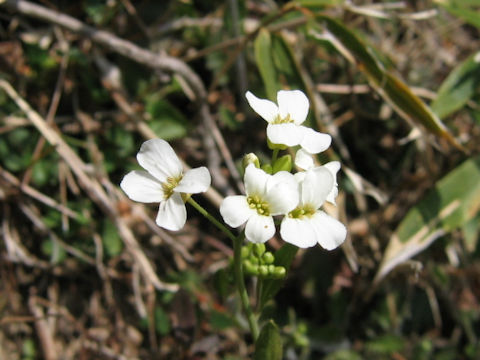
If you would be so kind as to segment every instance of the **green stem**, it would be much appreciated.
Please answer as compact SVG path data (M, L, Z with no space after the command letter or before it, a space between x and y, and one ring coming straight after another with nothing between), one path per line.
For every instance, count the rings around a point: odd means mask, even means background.
M245 286L244 279L242 262L241 253L243 238L243 233L234 240L234 267L235 281L240 297L243 309L247 318L252 336L255 342L258 337L259 331L257 321L252 309L250 305L249 297Z
M219 229L223 232L233 241L234 255L234 273L235 281L240 297L243 309L247 317L251 333L254 340L258 338L259 333L257 321L250 305L249 297L245 285L244 280L242 258L241 253L244 234L243 232L237 237L227 228L215 218L206 210L203 207L190 197L187 201L191 205Z
M187 202L191 205L220 230L226 234L234 243L236 239L236 236L224 225L215 218L205 209L192 198L190 196L187 201Z

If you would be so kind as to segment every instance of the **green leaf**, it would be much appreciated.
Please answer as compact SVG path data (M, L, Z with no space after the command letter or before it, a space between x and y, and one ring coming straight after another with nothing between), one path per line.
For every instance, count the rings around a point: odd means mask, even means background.
M102 238L106 253L111 257L118 255L122 251L123 247L123 243L114 224L109 220L105 220L103 224L103 234Z
M292 160L291 156L287 154L277 159L273 165L273 174L274 174L280 171L286 171L290 172L292 168Z
M281 266L285 268L287 272L298 250L299 249L295 246L287 243L275 253L275 266ZM263 284L262 291L260 295L260 309L279 291L285 280L267 279L269 280L263 280Z
M370 341L365 344L367 351L378 354L382 354L386 355L401 351L405 345L404 339L398 336L392 335L384 335L372 341Z
M363 359L359 354L352 350L342 349L329 354L325 357L324 356L324 360L361 360Z
M157 331L158 331L160 335L165 335L169 333L170 331L170 320L168 314L164 311L162 307L158 306L155 309L155 327Z
M358 36L339 22L333 19L323 15L317 15L320 24L326 26L335 39L332 43L342 55L343 55L361 71L365 74L371 85L397 112L401 116L408 121L412 121L426 129L432 133L445 139L451 144L458 148L464 149L453 137L449 132L447 128L441 121L422 100L415 95L405 83L392 73L388 71L370 46L366 45ZM312 33L315 39L315 26Z
M301 6L311 8L318 8L318 7L322 8L330 6L336 6L341 5L346 1L344 0L299 0L297 1Z
M395 267L399 264L409 259L425 249L440 236L462 226L478 215L480 208L480 156L466 160L439 181L426 197L410 210L397 228L386 249L374 282L377 283Z
M283 352L282 345L282 340L278 328L271 319L267 324L264 325L256 342L255 347L254 360L281 360Z
M150 128L154 131L157 136L167 141L180 138L186 135L188 122L184 115L176 108L167 101L161 98L160 99L156 93L147 99L146 104L146 112L150 115L151 119L149 123Z
M480 28L480 2L477 0L435 0L434 2L442 7L453 15L458 17L466 22L479 28Z
M210 314L210 323L213 329L216 330L223 330L229 328L235 327L237 324L235 320L229 314L225 312L221 312L214 310L212 310Z
M254 42L254 47L255 59L263 81L265 85L267 96L270 100L275 100L277 92L280 88L280 87L277 81L277 76L274 63L272 56L272 43L270 33L265 29L261 29L257 37Z
M480 52L477 52L458 65L449 75L443 83L438 91L437 96L431 105L432 110L441 118L443 118L463 107L473 96L479 92L480 86Z

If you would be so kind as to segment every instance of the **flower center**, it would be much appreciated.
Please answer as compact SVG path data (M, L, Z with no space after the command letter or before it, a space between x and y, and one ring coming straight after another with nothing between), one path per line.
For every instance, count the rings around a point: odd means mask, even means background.
M294 121L295 120L291 119L290 114L287 114L286 117L282 118L281 119L280 115L277 115L272 124L278 124L293 123Z
M269 204L261 199L258 195L254 195L252 196L248 196L247 198L247 202L250 208L256 210L259 215L270 216Z
M182 178L182 174L177 177L171 177L167 178L166 182L162 183L162 188L164 195L164 199L167 200L173 193L174 188L178 185Z
M291 218L302 219L306 217L311 217L315 214L316 210L312 205L306 204L307 205L300 206L290 212L288 215Z

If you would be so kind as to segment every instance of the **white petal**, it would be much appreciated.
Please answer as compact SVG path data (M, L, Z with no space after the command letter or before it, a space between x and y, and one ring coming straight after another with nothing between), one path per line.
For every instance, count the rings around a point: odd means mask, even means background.
M302 169L307 170L314 167L314 160L312 156L312 155L302 148L301 148L296 152L295 159L295 165Z
M174 231L180 230L185 225L186 219L186 208L182 198L180 194L174 193L170 198L165 201L161 202L159 207L159 211L157 215L156 220L157 225L163 228Z
M261 99L252 94L250 91L247 91L246 96L248 102L252 109L264 119L268 122L273 122L279 113L277 105L273 102L269 100L265 99Z
M317 244L316 234L309 221L291 218L285 216L281 224L280 233L283 240L296 246L303 248L311 247Z
M245 230L245 235L248 240L255 243L263 243L272 238L275 233L275 227L273 219L271 216L264 216L255 214L249 218Z
M245 196L238 195L236 196L229 196L225 198L221 204L220 209L220 213L225 223L234 228L238 227L247 221L249 217L256 213L256 211L251 209L248 205L247 201Z
M137 160L142 167L155 177L162 182L165 182L168 177L172 177L174 178L179 177L182 173L182 165L180 161L171 146L165 141L161 139L152 139L143 143L137 155Z
M245 172L244 179L246 194L249 195L263 195L265 192L267 180L272 177L261 169L257 168L252 164L247 166Z
M299 144L308 152L312 154L316 154L326 150L330 146L331 142L331 136L328 134L321 133L314 130L310 128L301 126L302 130L302 138Z
M283 119L288 113L295 124L299 125L304 122L307 116L309 108L309 100L303 92L299 90L287 91L282 90L277 93L277 99L280 115Z
M326 200L327 196L331 191L334 183L333 177L329 170L323 167L318 167L307 171L303 182L300 184L301 194L300 204L311 204L316 209L320 208Z
M121 180L120 186L122 189L131 200L146 203L159 202L163 200L164 196L161 183L158 180L148 173L144 171L131 171Z
M206 167L202 167L189 170L184 174L180 182L174 190L176 192L188 193L192 194L204 192L210 187L211 181L211 177L209 172Z
M285 214L294 209L298 205L299 199L299 191L298 184L294 177L291 173L285 171L281 171L272 176L267 183L267 190L264 199L269 203L271 215L276 215Z
M300 144L304 136L304 133L301 128L293 123L286 123L282 124L269 124L267 127L267 136L270 141L274 144L280 144L288 146L295 146Z
M347 232L346 227L340 222L322 211L318 211L312 218L312 224L314 228L317 235L317 240L320 245L324 248L328 250L332 250L341 245L345 240Z
M330 171L334 178L334 185L331 191L327 196L326 201L327 201L335 205L336 204L335 199L337 197L338 193L338 184L336 178L337 173L340 169L341 165L340 162L336 161L332 161L323 165L325 167Z

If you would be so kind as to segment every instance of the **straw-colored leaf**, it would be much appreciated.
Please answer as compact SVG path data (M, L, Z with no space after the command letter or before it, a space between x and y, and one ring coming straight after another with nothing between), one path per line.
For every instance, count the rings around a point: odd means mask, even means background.
M428 195L409 211L394 233L386 249L374 282L377 283L387 275L393 268L411 258L425 249L436 239L454 230L462 227L479 214L480 206L480 156L465 161L438 182Z

